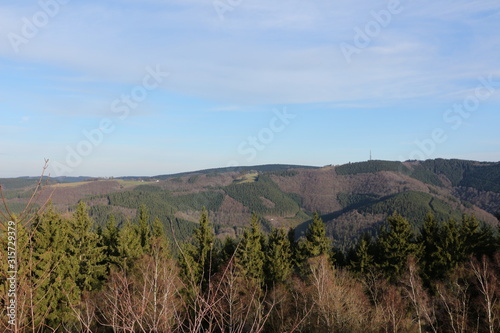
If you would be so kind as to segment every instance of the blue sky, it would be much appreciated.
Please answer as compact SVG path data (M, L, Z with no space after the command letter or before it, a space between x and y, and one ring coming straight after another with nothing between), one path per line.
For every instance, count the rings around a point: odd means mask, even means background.
M496 1L396 1L318 0L314 1L224 0L43 0L39 1L3 0L0 8L0 177L34 176L40 173L44 158L49 158L51 176L100 176L155 175L216 167L278 163L314 165L340 164L368 159L371 150L374 158L392 160L423 159L441 157L500 162L500 3Z

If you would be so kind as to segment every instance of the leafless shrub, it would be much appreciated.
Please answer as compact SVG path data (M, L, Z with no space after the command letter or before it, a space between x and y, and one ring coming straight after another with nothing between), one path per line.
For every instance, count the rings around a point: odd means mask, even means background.
M500 290L498 278L500 271L500 253L496 253L492 262L484 255L480 261L475 258L471 258L470 263L470 268L475 279L474 281L480 294L480 304L484 311L484 316L483 321L487 332L491 333L498 332L500 328L499 322L500 318L500 306L499 302L500 294Z
M439 300L439 313L440 317L443 322L443 330L448 332L459 333L470 332L469 321L470 293L471 285L465 274L466 274L464 267L458 267L455 271L445 283L438 283L436 287L437 296Z
M410 302L413 313L414 320L416 321L419 333L430 331L437 333L435 308L433 303L427 292L424 288L420 277L418 273L418 267L414 257L409 257L407 264L407 271L399 281L403 288L403 293Z
M369 302L363 291L362 285L347 272L336 270L332 267L326 256L314 258L309 261L310 273L310 292L314 306L311 315L311 325L313 325L315 332L368 332L370 328L371 316L371 311Z

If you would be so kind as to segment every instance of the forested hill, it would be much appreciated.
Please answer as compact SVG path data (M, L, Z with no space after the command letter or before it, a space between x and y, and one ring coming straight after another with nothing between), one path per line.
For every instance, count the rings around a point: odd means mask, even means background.
M318 167L312 166L293 165L277 164L266 164L268 165L250 166L232 166L228 167L207 169L196 171L179 173L175 174L159 175L151 178L158 179L165 179L185 176L195 174L216 174L232 172L248 172L255 171L263 173L264 172L270 172L286 170L293 169L318 169Z
M247 225L253 212L262 217L264 230L270 230L274 227L297 227L297 237L305 230L314 212L319 213L325 222L328 235L334 238L337 246L349 247L355 238L365 232L375 232L383 221L394 212L400 213L411 222L415 230L419 229L427 213L432 212L438 220L460 219L463 213L472 214L485 223L493 225L498 221L495 217L500 211L500 163L488 163L471 161L435 159L437 160L399 162L374 160L337 166L316 167L289 165L270 165L213 169L152 177L127 177L111 179L87 178L51 178L38 201L42 202L50 196L57 209L70 215L79 201L83 200L88 204L92 218L100 225L104 225L111 215L120 223L136 220L139 206L145 206L151 219L159 218L169 233L175 232L178 238L188 237L197 224L202 208L206 208L220 238L227 236L238 236ZM29 199L37 179L25 178L0 179L10 208L15 212L21 210Z

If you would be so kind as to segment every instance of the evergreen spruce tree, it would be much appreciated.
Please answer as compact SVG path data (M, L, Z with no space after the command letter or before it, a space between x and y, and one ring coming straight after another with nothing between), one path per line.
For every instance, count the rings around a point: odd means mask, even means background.
M238 246L238 242L233 238L231 237L227 237L224 241L222 245L219 257L219 260L221 264L227 264L234 257L236 250Z
M166 237L165 234L164 228L162 224L160 219L157 216L154 220L154 221L151 228L151 234L152 238L161 237Z
M313 221L309 226L307 230L305 235L305 239L301 241L299 245L302 256L306 258L310 258L322 255L328 255L331 250L331 241L327 238L325 226L320 216L316 212L313 217Z
M286 282L290 277L293 271L292 254L291 246L286 232L282 229L273 229L269 235L267 251L266 252L266 266L265 264L266 279L269 284L280 283Z
M422 248L421 263L422 274L425 282L428 286L431 280L442 279L446 273L447 270L446 259L443 255L443 246L442 239L443 231L433 214L428 214L424 221L418 241Z
M475 216L468 216L464 213L462 220L461 230L464 246L464 252L467 260L472 255L473 255L480 259L483 255L492 255L496 250L494 233L491 227L484 223L480 223Z
M127 221L120 231L118 237L118 250L120 261L119 265L123 271L133 267L135 261L141 257L144 253L140 237L137 226L132 224L130 221Z
M465 261L467 257L465 244L463 239L461 227L455 220L451 219L443 224L441 228L439 244L439 260L443 263L442 266L443 270L440 276L445 276L460 264Z
M480 245L480 225L478 220L474 216L470 216L463 214L462 218L462 222L460 230L461 235L463 239L464 249L464 255L467 257L476 252L477 249Z
M162 259L166 259L170 258L170 246L164 230L164 228L159 218L157 216L154 220L151 230L151 236L148 242L150 246L149 252L151 255L161 257Z
M444 262L444 269L445 273L450 271L461 263L467 261L471 255L481 256L493 253L495 250L494 231L487 225L480 225L479 221L473 216L468 216L464 214L460 224L453 220L449 220L441 229L439 241L436 243L439 250L439 260Z
M497 225L496 240L496 250L500 250L500 215L497 215L497 218L499 221Z
M260 219L255 213L252 215L250 229L245 230L243 237L239 245L236 255L236 265L240 275L247 278L259 285L263 285L264 281L264 266L265 256L263 250L263 235L260 228Z
M478 243L475 249L474 255L478 258L480 258L485 255L490 256L492 255L500 249L500 247L497 247L495 235L495 231L489 224L483 223L480 227L477 238L478 238Z
M236 254L236 266L240 275L247 278L260 286L262 286L264 282L264 262L265 258L263 250L264 235L260 229L260 218L254 213L250 222L250 229L246 229L244 233Z
M378 251L379 251L378 264L388 279L394 280L401 275L406 264L409 256L417 254L418 246L414 242L414 234L411 226L409 222L399 214L394 214L388 218L385 225L382 229L377 245Z
M215 272L216 268L213 264L215 263L216 253L213 253L214 235L214 231L209 222L208 213L204 207L199 221L199 225L194 231L193 239L191 243L186 243L181 252L179 263L181 270L181 276L187 285L197 289L201 285L202 290L206 290L211 275Z
M45 325L54 329L60 329L63 323L67 325L74 321L74 314L71 307L80 301L81 290L77 284L77 279L79 275L79 261L72 251L73 247L71 243L72 233L70 222L62 218L50 204L42 215L35 218L34 223L37 227L33 237L34 242L33 257L34 266L33 279L38 282L35 292L36 313L43 314L43 322L34 322L35 326Z
M140 241L142 247L144 251L147 251L149 247L149 241L151 237L151 226L149 214L146 205L142 204L139 208L137 215L138 233L139 233Z
M101 230L100 237L100 243L103 248L104 257L104 263L107 269L108 274L113 267L118 268L120 263L119 238L120 230L117 225L114 215L110 215L106 224Z
M76 280L77 285L81 291L91 291L99 288L100 283L104 276L106 268L103 262L105 258L102 247L98 246L100 241L98 235L92 231L94 223L89 216L86 204L82 201L80 201L72 218L69 222L70 233L68 253L75 258L78 269Z
M288 231L288 239L290 244L292 257L291 255L292 267L293 265L294 269L299 268L300 264L303 260L302 255L300 249L299 242L296 241L295 236L295 229L291 227Z
M368 234L364 234L363 236L357 245L350 265L354 270L363 274L367 272L371 268L375 266L371 239Z

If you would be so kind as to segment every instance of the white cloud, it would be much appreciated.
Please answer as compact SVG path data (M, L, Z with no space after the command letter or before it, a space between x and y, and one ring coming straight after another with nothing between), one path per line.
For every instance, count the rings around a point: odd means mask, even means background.
M339 42L352 42L355 26L363 27L371 18L370 11L384 9L388 2L341 1L333 3L328 1L308 2L293 0L284 2L246 1L227 14L227 20L219 21L210 1L174 1L167 8L162 1L149 0L153 8L129 7L97 2L86 3L70 2L17 57L4 47L0 48L0 53L14 61L42 63L70 70L89 80L134 84L140 79L146 66L159 63L168 68L173 73L166 85L166 89L186 95L227 103L246 104L339 102L350 103L360 98L397 100L422 96L442 96L467 87L454 87L457 77L474 78L500 66L500 59L491 53L498 45L482 37L483 33L490 34L500 21L492 16L479 19L475 17L487 10L497 10L500 6L494 1L401 2L404 9L359 55L354 55L352 64L348 66L339 49ZM454 31L453 22L459 22L468 29L468 36L462 48L458 45L444 45L436 29ZM13 29L18 25L21 12L9 7L0 11L2 28ZM445 48L459 48L449 58ZM64 78L59 81L65 85L73 79ZM138 4L142 2L128 0L127 4Z

